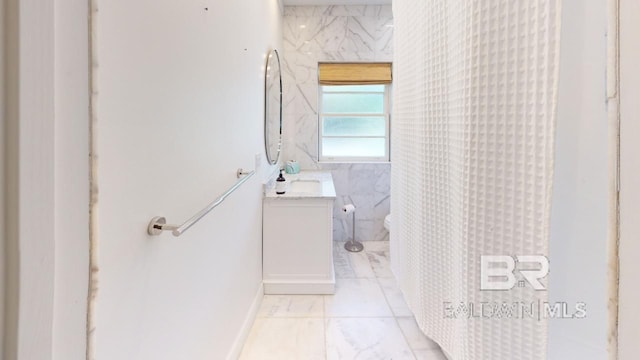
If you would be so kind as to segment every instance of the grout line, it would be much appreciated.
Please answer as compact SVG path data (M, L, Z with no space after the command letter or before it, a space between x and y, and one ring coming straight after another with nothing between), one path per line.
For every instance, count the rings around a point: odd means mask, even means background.
M391 310L394 315L394 320L402 336L405 341L407 346L414 357L417 360L417 356L415 352L416 351L411 345L407 337L407 335L401 326L398 320L400 317L395 315L387 297L386 291L385 293L383 289L383 293L388 304L391 309Z
M418 358L415 351L416 351L411 345L408 338L407 339L407 335L401 326L398 320L400 316L395 316L395 313L393 313L393 309L392 307L392 312L394 315L394 320L406 344L414 358L414 360ZM391 308L391 306L389 302L386 293L383 289L383 292L388 303L390 308Z
M325 318L326 318L326 296L328 295L321 295L322 301L322 317Z
M323 308L323 321L322 319L323 324L323 328L324 346L325 352L324 356L326 360L328 359L328 352L327 333L328 329L327 324L326 312L325 303L326 303L325 296L322 296Z
M390 302L389 297L383 287L380 281L381 277L376 276L375 279L382 292L386 302L393 315L393 318L406 344L414 358L417 359L417 356L409 341L398 320L399 316L396 315ZM394 280L397 287L397 281L394 276L389 278ZM389 277L383 277L387 280ZM375 270L374 273L375 275Z
M417 357L415 351L411 346L405 333L397 320L402 316L397 316L393 310L389 298L382 285L380 279L393 279L395 284L396 281L394 276L386 277L382 277L378 276L368 256L365 256L366 262L373 275L374 276L368 277L355 276L353 277L344 277L336 278L336 281L341 280L374 280L382 294L391 314L390 316L329 316L326 311L326 296L323 296L323 309L324 319L323 324L324 328L325 352L325 359L328 359L328 345L327 340L328 322L332 319L393 319L407 347L415 360ZM346 259L348 264L354 275L357 275L354 266L352 253L346 252ZM366 255L371 252L376 252L372 250L367 250L367 245L364 241L365 248L362 252Z
M398 319L400 317L395 317L395 321L403 337L415 359L417 359L416 351L417 350L413 348L409 342L407 335L403 329L400 325Z

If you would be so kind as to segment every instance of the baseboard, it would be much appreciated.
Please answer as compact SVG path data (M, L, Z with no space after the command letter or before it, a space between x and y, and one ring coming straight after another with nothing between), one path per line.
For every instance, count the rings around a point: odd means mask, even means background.
M264 288L265 294L313 295L319 295L323 294L330 295L335 293L335 280L331 281L314 281L310 280L300 281L274 280L264 280Z
M276 275L276 279L268 278L263 280L264 294L277 295L277 294L298 295L319 295L323 294L327 295L331 295L335 293L335 285L336 281L333 263L331 265L331 270L330 279L326 280L314 279L310 276L304 276L300 279L280 277Z
M228 360L235 360L239 358L245 342L248 336L252 326L256 317L262 301L264 293L264 286L261 282L254 299L249 310L241 328L227 357L225 358Z

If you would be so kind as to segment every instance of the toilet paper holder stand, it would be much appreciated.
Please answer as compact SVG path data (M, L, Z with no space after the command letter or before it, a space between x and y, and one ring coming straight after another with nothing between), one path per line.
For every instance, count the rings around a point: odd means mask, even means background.
M364 248L362 243L355 240L355 206L351 204L343 206L343 211L347 214L351 211L352 219L352 236L351 240L347 241L344 246L345 249L350 252L361 252ZM352 205L349 207L347 206Z

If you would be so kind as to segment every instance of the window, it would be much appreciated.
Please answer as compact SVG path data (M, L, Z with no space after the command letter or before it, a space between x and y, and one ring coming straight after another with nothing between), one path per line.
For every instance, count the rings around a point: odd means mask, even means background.
M319 115L319 161L389 161L389 146L390 128L389 124L390 74L390 64L383 64L388 71L388 81L380 78L379 73L371 72L367 73L368 67L362 71L354 71L353 66L364 65L365 67L372 64L347 64L351 67L342 74L342 78L333 73L331 79L327 79L327 72L322 68L324 64L320 64ZM358 79L353 79L354 74L358 75ZM345 80L344 75L352 78ZM334 67L341 64L330 64Z
M320 161L389 161L389 128L388 85L347 85L333 86L321 85L320 110L320 127L319 131Z

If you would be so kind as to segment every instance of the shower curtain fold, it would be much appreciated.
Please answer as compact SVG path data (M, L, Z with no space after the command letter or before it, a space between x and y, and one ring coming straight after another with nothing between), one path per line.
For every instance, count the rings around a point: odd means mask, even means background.
M547 294L520 282L511 291L480 291L480 257L488 255L547 255L553 163L553 137L557 88L560 1L465 0L394 0L394 100L392 134L392 268L421 329L456 360L509 360L546 359L547 324L544 311ZM500 312L477 318L450 312L463 304L478 306L485 304L523 305L525 313L518 317Z

